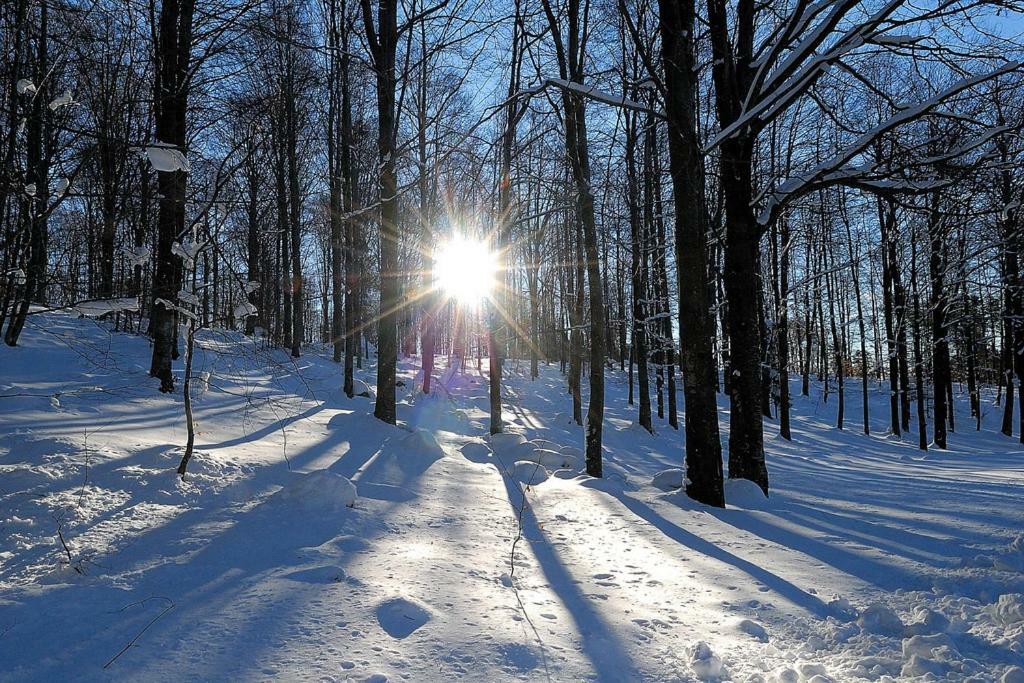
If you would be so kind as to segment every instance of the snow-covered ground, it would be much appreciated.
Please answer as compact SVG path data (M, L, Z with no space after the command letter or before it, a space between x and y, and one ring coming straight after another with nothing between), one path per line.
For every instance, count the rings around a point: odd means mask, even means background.
M582 429L570 423L571 404L555 364L531 383L525 366L510 362L506 414L512 436L487 439L486 380L470 362L465 375L439 370L442 393L426 398L415 392L417 359L402 362L398 428L374 420L371 399L341 394L339 367L312 352L297 361L232 333L204 333L195 366L205 379L197 389L197 450L184 483L174 473L185 438L181 395L160 396L148 369L148 342L69 315L33 315L18 348L0 348L0 680L433 680L768 681L929 680L1024 681L1024 621L1024 453L1017 442L995 433L1000 411L987 400L984 430L976 433L962 403L950 451L920 453L915 442L859 434L859 384L848 393L848 430L833 429L835 398L795 398L793 443L782 441L765 425L773 497L731 481L726 511L699 506L670 487L682 457L682 436L659 420L653 437L634 425L622 373L609 375L604 480L580 477ZM873 432L884 434L886 388L876 387ZM359 375L372 386L372 366Z

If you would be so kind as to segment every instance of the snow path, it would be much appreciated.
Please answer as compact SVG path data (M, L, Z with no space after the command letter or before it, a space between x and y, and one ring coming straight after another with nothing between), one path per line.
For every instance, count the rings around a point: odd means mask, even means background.
M1 350L0 417L0 680L180 680L183 674L202 680L407 680L786 681L906 680L996 681L1024 660L1024 539L1012 541L1024 524L1024 451L990 429L957 433L948 452L919 453L911 443L830 428L835 403L816 396L795 398L794 443L783 442L765 425L774 492L770 502L730 484L728 510L712 510L650 485L655 473L681 464L682 436L658 419L656 436L635 427L620 373L609 373L603 481L565 469L528 488L506 473L523 453L487 439L486 377L474 369L440 378L447 388L428 398L416 392L416 358L400 365L399 427L372 419L372 401L338 394L338 367L310 352L297 362L228 334L204 337L198 366L211 377L197 399L199 449L184 484L173 475L182 437L180 396L159 396L146 376L146 342L56 313L26 331L23 347ZM532 382L509 363L507 429L548 448L582 447L582 429L568 420L569 400L555 365ZM354 508L343 507L326 486L341 475L355 482L359 496ZM62 527L77 573L55 537ZM848 414L858 415L859 394L848 392ZM509 566L525 492L521 537ZM998 410L986 404L986 425L998 422ZM885 418L880 388L874 418Z

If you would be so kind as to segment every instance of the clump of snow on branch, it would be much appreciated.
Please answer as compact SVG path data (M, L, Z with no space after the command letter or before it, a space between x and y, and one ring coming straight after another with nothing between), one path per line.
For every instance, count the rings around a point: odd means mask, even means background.
M184 153L175 146L159 141L142 149L154 170L161 172L171 172L182 171L186 173L190 173L190 165Z
M184 242L174 242L172 246L172 254L179 256L185 263L187 267L192 268L196 257L205 245L205 241L188 240Z
M48 106L51 111L55 111L60 108L71 105L76 103L69 88L61 95L53 99Z
M56 198L60 198L64 196L70 187L70 180L67 178L61 178L58 182L53 193Z
M137 248L123 248L122 252L128 262L133 266L144 266L148 261L151 255L151 250L147 247L141 246Z
M131 312L138 312L140 307L140 302L138 297L126 297L122 298L105 299L85 301L75 304L72 308L75 312L82 316L89 317L100 317L112 313L124 311Z
M245 318L257 314L258 310L256 306L246 301L236 305L233 309L233 315L237 318Z

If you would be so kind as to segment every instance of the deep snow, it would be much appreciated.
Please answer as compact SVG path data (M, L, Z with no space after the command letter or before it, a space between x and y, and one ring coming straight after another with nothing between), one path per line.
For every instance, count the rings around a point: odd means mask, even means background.
M988 396L983 431L975 432L962 402L950 451L921 453L913 443L884 437L885 387L875 387L873 437L859 434L859 385L847 393L848 430L833 429L835 400L823 404L820 387L794 401L794 442L786 443L765 423L773 493L769 500L745 482L729 482L726 511L699 506L679 492L683 436L658 420L656 436L636 427L621 372L609 374L604 480L580 476L582 437L556 364L531 383L525 364L508 363L506 418L513 435L487 438L486 377L468 361L466 374L454 374L439 357L439 394L427 398L416 393L416 358L402 362L398 427L376 422L369 398L342 395L339 368L311 351L297 361L234 333L201 333L196 362L197 450L184 483L173 474L184 442L181 395L161 396L147 374L147 341L68 314L33 315L18 348L0 350L0 680L118 679L529 680L775 681L922 680L1023 681L1024 662L1024 453L1017 442L994 432L1000 414ZM372 387L373 369L359 375Z

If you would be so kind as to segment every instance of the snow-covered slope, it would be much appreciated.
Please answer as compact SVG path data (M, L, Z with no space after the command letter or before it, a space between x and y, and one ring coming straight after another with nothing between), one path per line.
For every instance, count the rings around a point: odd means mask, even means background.
M768 500L742 482L730 482L726 511L697 506L673 489L682 456L682 435L658 420L655 436L635 426L621 373L609 374L605 480L581 477L582 429L572 424L570 399L554 364L533 383L511 362L506 417L515 436L487 438L486 380L470 362L465 375L439 370L442 391L428 398L415 392L417 359L402 362L398 427L374 421L370 399L343 397L338 367L313 352L296 361L233 333L205 333L197 359L197 451L184 483L173 474L184 442L181 395L161 396L148 374L148 342L69 315L33 315L19 348L0 348L0 680L468 680L737 681L958 680L1019 682L1023 675L1024 632L1024 455L1016 441L994 433L999 411L987 401L984 429L975 433L963 409L950 451L920 453L912 442L833 429L834 399L795 398L793 443L782 441L765 425L773 494ZM882 435L886 395L879 387L873 431ZM847 416L859 416L859 393L849 392ZM360 377L372 386L372 366Z

